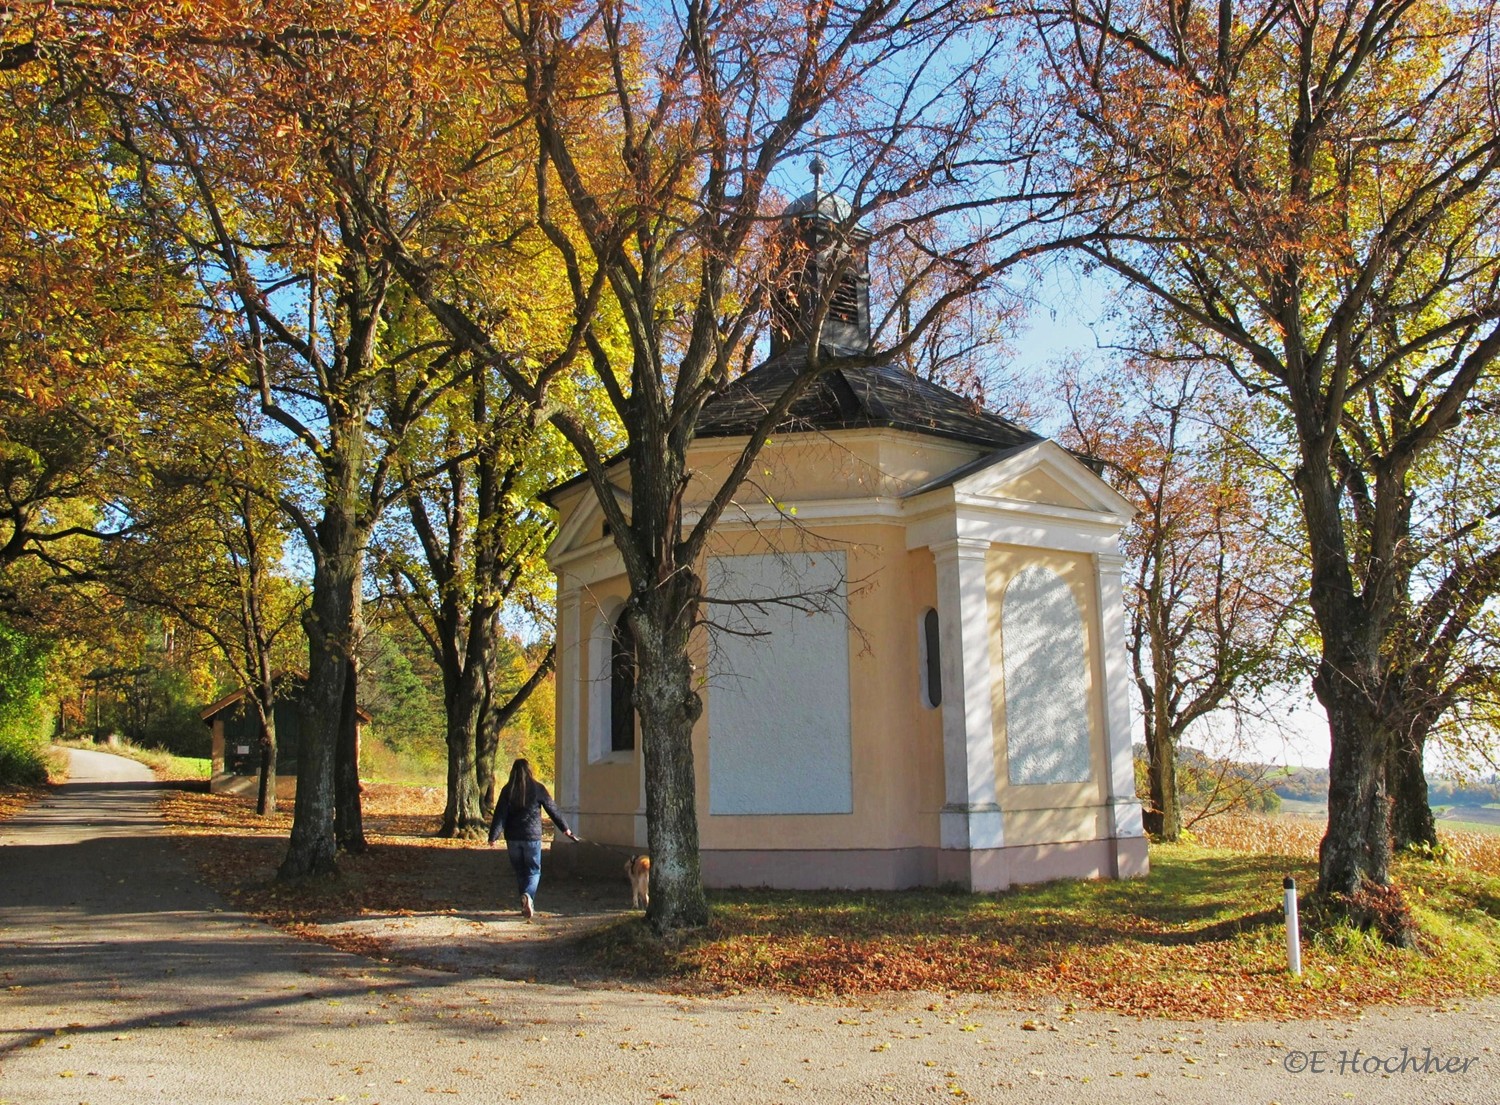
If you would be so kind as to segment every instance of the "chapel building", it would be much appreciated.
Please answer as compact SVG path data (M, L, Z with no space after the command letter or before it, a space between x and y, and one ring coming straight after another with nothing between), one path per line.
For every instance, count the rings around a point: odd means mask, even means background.
M816 189L786 209L786 232L804 260L774 301L771 355L705 409L689 458L688 515L730 469L757 420L808 362L809 316L821 312L820 355L831 362L764 449L700 568L709 604L696 658L705 708L693 735L703 878L709 886L888 889L949 884L982 891L1062 877L1127 877L1147 873L1148 859L1134 777L1119 538L1133 508L1071 452L871 353L866 237L852 222L846 202ZM619 628L629 584L589 482L576 478L549 493L561 521L547 558L558 579L557 798L582 837L633 852L646 849L645 793L639 734L630 704L633 667L629 634ZM829 281L835 282L825 311L815 312Z

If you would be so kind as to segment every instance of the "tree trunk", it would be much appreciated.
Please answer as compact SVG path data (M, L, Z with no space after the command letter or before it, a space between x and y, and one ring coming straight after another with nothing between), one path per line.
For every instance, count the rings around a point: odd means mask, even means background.
M351 656L346 661L346 676L342 695L335 758L335 840L338 848L351 854L362 854L369 848L363 833L359 761L358 662Z
M1430 806L1424 762L1425 742L1425 728L1414 728L1394 738L1387 768L1389 789L1392 800L1392 835L1394 847L1398 851L1409 847L1436 846L1438 842L1434 818Z
M1350 667L1341 672L1325 657L1314 681L1315 690L1328 715L1331 739L1328 828L1320 847L1318 894L1353 896L1366 880L1382 886L1389 882L1390 840L1390 806L1386 786L1386 766L1391 737L1369 695Z
M475 763L478 795L482 814L486 822L492 817L500 789L503 783L496 770L496 761L498 752L500 727L496 722L497 716L494 711L484 711L476 730Z
M316 875L336 873L334 823L334 752L342 711L343 686L346 676L346 658L329 647L328 635L316 627L338 619L337 604L326 593L320 596L316 584L309 616L309 678L302 700L302 726L293 821L289 850L278 872L279 879L290 880Z
M317 531L318 545L311 600L303 620L309 643L309 674L302 701L302 729L298 760L298 781L290 846L277 877L288 880L336 872L335 799L335 757L344 717L345 690L350 673L362 537L354 521L353 490L345 500L331 505Z
M447 773L447 800L439 835L445 837L475 838L485 835L488 827L481 806L481 793L476 764L476 735L480 710L478 689L466 669L459 679L446 715Z
M705 926L710 916L701 881L692 732L703 706L692 686L693 668L688 655L689 635L696 617L697 578L684 571L676 574L652 596L634 607L631 616L638 646L635 704L641 722L645 775L648 840L652 863L648 920L657 931Z
M1166 718L1154 718L1148 732L1148 775L1152 808L1145 818L1147 830L1159 840L1167 842L1177 842L1181 835L1181 814L1176 775L1176 742Z
M494 629L495 607L476 598L464 617L456 609L444 611L448 639L443 650L445 691L447 695L446 734L448 769L447 801L439 836L471 838L487 835L488 824L478 767L486 689L494 651ZM459 626L467 629L460 648Z
M264 817L275 813L277 805L276 784L277 756L274 705L268 709L264 706L260 726L260 774L257 801L257 814Z
M276 683L271 666L269 642L257 636L252 646L254 653L254 691L259 723L260 757L260 775L257 799L257 815L266 816L275 813L277 805L276 784L277 758L275 714ZM259 582L252 577L252 587Z
M1389 883L1389 809L1385 773L1391 733L1383 710L1381 649L1389 618L1397 600L1398 572L1371 573L1361 590L1356 587L1341 505L1343 492L1325 449L1330 447L1317 419L1300 411L1298 432L1304 460L1295 480L1306 526L1311 564L1309 599L1322 643L1322 654L1313 680L1314 692L1327 713L1330 735L1328 826L1320 846L1318 895L1326 899L1354 896L1366 881L1382 887ZM1390 495L1383 484L1376 493Z

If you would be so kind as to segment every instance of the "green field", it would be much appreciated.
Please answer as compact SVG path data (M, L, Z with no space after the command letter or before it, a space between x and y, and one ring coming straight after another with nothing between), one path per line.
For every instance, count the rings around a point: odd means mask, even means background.
M1282 798L1280 812L1284 815L1292 815L1327 819L1327 808L1326 801L1317 801L1297 799Z
M1500 833L1500 809L1493 804L1481 806L1470 805L1445 807L1435 807L1433 812L1440 828L1495 833Z
M1482 806L1476 805L1434 807L1433 812L1439 829L1493 833L1500 833L1500 806L1490 804ZM1309 817L1319 820L1326 820L1327 814L1326 802L1283 798L1280 813L1285 816Z

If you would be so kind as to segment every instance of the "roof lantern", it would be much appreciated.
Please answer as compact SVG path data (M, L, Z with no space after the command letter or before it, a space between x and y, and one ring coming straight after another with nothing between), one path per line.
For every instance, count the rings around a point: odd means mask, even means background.
M808 345L816 316L825 296L830 297L817 338L820 347L835 355L862 355L868 353L872 342L869 314L868 232L849 225L855 209L845 198L822 188L823 162L815 156L810 166L814 183L811 191L788 204L783 214L789 248L783 254L786 270L777 274L772 307L773 318L771 348L773 357L787 350Z
M815 216L827 221L842 224L848 221L853 213L853 207L846 199L821 187L821 178L827 167L819 157L814 156L809 166L814 181L812 190L791 202L784 211L784 218Z

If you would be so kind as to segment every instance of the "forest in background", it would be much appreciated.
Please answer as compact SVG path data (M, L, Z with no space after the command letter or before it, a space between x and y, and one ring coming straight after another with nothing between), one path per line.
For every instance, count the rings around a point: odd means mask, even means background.
M208 757L210 731L199 715L208 704L240 686L208 647L185 644L183 633L164 629L160 615L137 612L138 631L117 642L118 651L72 649L60 642L37 650L28 641L25 653L7 651L26 638L0 626L0 669L6 673L0 693L0 777L36 780L33 752L52 740L104 741L115 735L143 748L160 748L184 757ZM372 626L361 645L361 707L372 716L364 731L360 776L366 780L441 786L446 770L442 679L428 654L398 620ZM543 778L551 779L553 759L553 676L543 679L500 735L501 755L529 757ZM498 649L497 668L504 676L500 692L513 694L539 662L546 646L529 645L507 635Z

